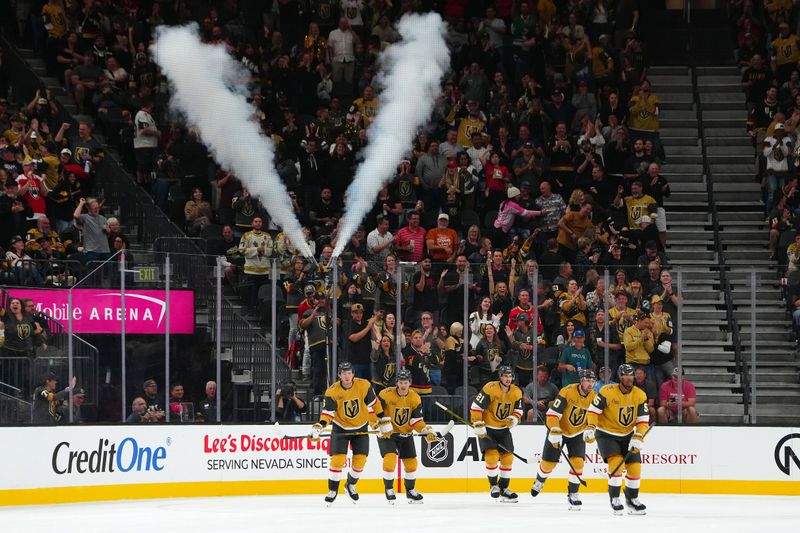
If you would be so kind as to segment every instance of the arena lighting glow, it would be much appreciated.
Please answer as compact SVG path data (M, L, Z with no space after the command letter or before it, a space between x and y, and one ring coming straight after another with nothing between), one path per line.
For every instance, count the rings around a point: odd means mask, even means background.
M274 142L263 134L258 124L251 118L256 109L247 102L246 86L249 75L245 68L230 55L224 45L209 45L201 42L196 23L180 27L157 27L156 42L151 47L151 53L172 85L173 91L170 105L199 130L201 139L222 166L233 171L252 195L260 200L275 223L281 227L295 248L305 257L315 262L291 203L285 186L278 175L274 162Z
M359 166L353 180L347 191L345 210L332 259L340 255L364 218L372 208L379 191L394 178L397 166L408 150L417 131L429 120L435 101L441 90L441 79L449 67L450 61L449 50L444 39L446 25L436 12L423 15L411 14L403 16L397 26L402 40L388 47L379 58L380 70L376 83L380 88L378 114L368 130L368 143L363 154L364 160Z

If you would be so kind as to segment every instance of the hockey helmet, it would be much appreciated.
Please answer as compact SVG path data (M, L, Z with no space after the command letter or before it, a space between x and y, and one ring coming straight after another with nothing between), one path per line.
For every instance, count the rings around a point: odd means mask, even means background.
M624 363L619 366L618 371L618 377L621 377L620 378L624 375L634 375L634 368L631 364Z
M410 370L404 368L402 369L401 369L397 372L396 381L411 381L412 379L412 375Z
M512 367L509 365L501 365L498 369L498 376L509 375L513 376L514 375Z
M591 380L595 380L597 379L594 371L590 369L579 369L578 374L579 380L583 380L586 379Z
M342 372L349 371L354 371L354 369L352 363L348 362L344 361L346 362L339 362L337 370L337 374L341 374Z

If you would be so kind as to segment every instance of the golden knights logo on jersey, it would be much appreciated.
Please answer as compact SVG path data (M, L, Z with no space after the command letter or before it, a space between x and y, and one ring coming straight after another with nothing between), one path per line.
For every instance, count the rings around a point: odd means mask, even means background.
M344 406L344 412L347 417L352 418L356 417L359 413L360 408L359 405L359 401L356 397L356 399L350 399L345 401Z
M634 406L624 406L619 408L618 415L618 419L619 423L623 426L628 426L632 424L634 420L635 411L634 410Z
M32 332L30 324L26 323L17 323L17 335L20 339L24 339L30 337Z
M407 181L401 181L399 184L399 191L400 195L405 197L410 195L411 193L411 182Z
M498 402L495 413L495 415L499 420L503 420L510 416L512 408L512 404L510 403Z
M568 416L568 419L571 424L576 427L583 425L586 417L586 410L576 406L573 406Z
M402 408L395 408L394 413L394 424L398 426L402 426L408 423L410 419L410 409L406 407Z
M395 375L396 367L396 363L387 363L384 369L383 374L383 381L388 384Z

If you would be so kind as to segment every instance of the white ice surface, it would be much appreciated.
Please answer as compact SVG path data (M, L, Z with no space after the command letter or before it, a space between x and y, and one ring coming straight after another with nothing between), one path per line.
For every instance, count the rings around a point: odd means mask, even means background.
M90 533L272 532L289 533L312 531L321 533L360 532L386 533L390 531L447 533L452 532L502 533L576 531L583 533L645 533L665 531L681 533L796 531L800 512L800 498L792 497L642 494L640 498L648 507L646 516L612 516L607 494L589 493L583 495L584 509L578 512L568 511L564 494L543 493L534 500L528 493L522 493L518 504L497 504L486 494L427 494L423 505L409 505L401 494L395 506L389 506L382 495L366 494L355 505L341 492L332 508L325 507L322 496L272 496L151 500L0 508L0 531L5 533L55 531Z

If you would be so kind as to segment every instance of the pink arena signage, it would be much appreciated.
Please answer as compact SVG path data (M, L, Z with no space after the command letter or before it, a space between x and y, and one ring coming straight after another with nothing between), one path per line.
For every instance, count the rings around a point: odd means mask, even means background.
M172 290L167 304L165 290L126 290L124 315L121 304L121 295L119 289L73 289L72 294L73 331L77 334L119 334L121 330L121 321L125 318L126 334L164 334L166 330L166 311L169 304L170 312L170 334L190 334L194 332L194 303L193 290ZM11 288L6 291L13 297L33 299L37 310L41 311L68 327L68 291L64 289L23 289Z

